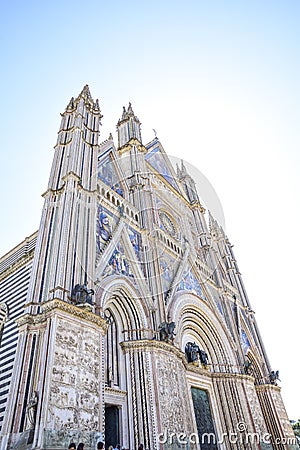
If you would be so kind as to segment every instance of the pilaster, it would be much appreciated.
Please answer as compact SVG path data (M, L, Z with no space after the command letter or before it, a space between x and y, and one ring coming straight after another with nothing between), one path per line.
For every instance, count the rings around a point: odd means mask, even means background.
M40 313L36 315L27 314L19 319L19 346L17 354L24 356L16 367L14 375L16 382L16 388L11 394L11 402L17 406L11 409L3 431L4 439L2 448L35 449L65 449L71 441L84 440L87 450L94 449L97 441L103 439L104 425L104 387L103 366L104 362L103 351L103 337L107 329L106 321L92 312L90 305L75 306L59 299L54 299L44 303ZM30 414L30 403L35 396L36 402Z
M72 98L62 116L61 126L59 132L47 191L44 195L45 200L35 253L31 280L26 301L31 305L26 312L37 313L37 307L31 304L45 301L53 298L67 300L74 285L87 283L92 290L94 286L95 256L95 219L98 195L97 190L97 167L99 131L101 116L98 101L93 102L87 85L76 99Z
M256 387L257 395L266 421L267 429L270 435L270 439L274 450L295 450L299 448L297 443L283 403L280 391L281 391L280 387L273 384L264 384Z
M195 432L193 425L191 406L189 402L188 388L185 370L185 358L183 353L173 345L160 341L146 340L126 341L121 343L121 347L130 360L131 373L132 391L137 399L136 403L133 399L133 421L137 423L138 438L144 438L146 448L165 450L170 449L176 450L176 439L171 445L169 441L164 444L157 438L167 432L168 436L172 433L184 433L188 436ZM146 402L144 404L147 409L147 415L143 409L143 403L138 386L144 383L147 387L145 394L145 398ZM144 374L147 378L147 382L141 378L142 375L137 364L138 359L143 359L145 365L144 370ZM149 431L149 440L147 443L145 432L148 428ZM148 424L142 424L139 420L147 420L148 417ZM149 424L151 424L152 429L149 428ZM143 411L142 415L139 411Z

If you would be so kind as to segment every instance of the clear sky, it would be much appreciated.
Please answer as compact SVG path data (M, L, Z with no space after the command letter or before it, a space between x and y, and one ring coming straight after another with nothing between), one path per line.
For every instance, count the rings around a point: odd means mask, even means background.
M0 192L2 209L0 254L4 253L38 228L43 203L40 196L46 189L60 117L71 96L76 96L85 84L89 84L93 96L99 98L103 116L102 138L106 139L110 132L115 133L115 125L122 112L122 106L131 101L135 112L142 122L144 142L151 140L155 129L167 153L188 161L206 176L218 194L225 214L226 230L234 249L273 369L280 370L282 391L289 417L294 420L300 418L299 399L299 289L299 177L300 31L300 1L276 1L201 1L100 1L53 0L48 2L16 0L12 2L2 2L0 14L1 56L0 162L1 166Z

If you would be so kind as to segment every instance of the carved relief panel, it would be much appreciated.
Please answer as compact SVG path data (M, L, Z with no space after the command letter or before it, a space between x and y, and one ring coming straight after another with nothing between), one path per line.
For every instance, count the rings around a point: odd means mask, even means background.
M161 418L161 425L162 431L166 431L168 435L172 433L184 433L188 436L195 432L192 427L193 420L192 422L191 406L189 402L188 388L184 368L181 362L174 355L158 354L156 361L156 368L158 384L159 407Z
M99 406L102 396L100 379L101 380L102 365L101 360L101 338L97 330L62 319L58 319L55 340L55 345L53 365L51 369L51 377L48 409L46 427L49 430L53 430L53 437L56 430L65 431L79 430L83 432L97 432L100 428L99 420L100 422L101 413Z

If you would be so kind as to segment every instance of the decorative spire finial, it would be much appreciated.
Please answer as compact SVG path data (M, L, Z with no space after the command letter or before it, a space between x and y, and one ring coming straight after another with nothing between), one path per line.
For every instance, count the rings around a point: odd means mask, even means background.
M90 99L91 99L91 95L90 93L89 86L86 84L80 94L80 96Z
M131 102L130 101L127 109L123 106L122 116L119 120L117 124L118 138L119 148L123 147L126 144L132 139L136 139L141 142L142 142L140 126L142 126L138 118L134 114Z
M134 114L131 103L130 101L129 104L127 112L129 115L134 115Z
M69 104L68 104L66 109L69 110L73 110L75 107L74 102L74 98L73 96L70 100Z
M184 164L183 160L181 160L181 176L187 175L187 170Z

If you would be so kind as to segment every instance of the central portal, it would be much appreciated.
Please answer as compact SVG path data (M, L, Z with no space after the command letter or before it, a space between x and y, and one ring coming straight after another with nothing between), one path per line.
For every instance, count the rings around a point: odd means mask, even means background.
M119 407L115 405L106 405L105 408L105 448L107 449L111 445L115 448L120 442L120 430L119 423L120 419L119 414Z
M193 387L192 388L192 397L194 406L195 416L197 427L198 435L200 440L201 450L218 450L217 439L214 426L211 410L208 392L205 390Z

